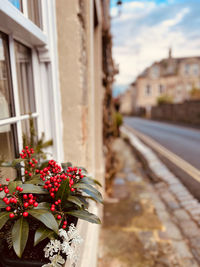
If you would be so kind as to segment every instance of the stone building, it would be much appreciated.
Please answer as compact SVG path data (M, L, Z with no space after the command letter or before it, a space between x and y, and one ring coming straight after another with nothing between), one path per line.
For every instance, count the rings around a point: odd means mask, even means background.
M169 57L158 62L153 63L150 67L146 68L136 79L136 91L137 96L136 101L136 106L137 110L144 108L146 109L147 117L150 113L151 107L157 105L158 98L162 96L173 103L181 103L187 100L191 99L193 90L200 90L200 57L190 57L176 58L172 57L170 49L169 53Z
M103 126L103 102L106 86L103 81L105 73L103 69L103 53L107 48L104 38L105 34L102 27L109 29L109 0L103 0L5 0L0 0L0 150L6 161L14 158L22 148L22 133L27 133L29 116L31 112L39 137L44 131L46 140L53 139L53 146L47 150L58 162L70 161L76 165L86 167L91 174L104 184ZM81 221L77 224L85 240L78 266L96 266L98 237L99 227ZM104 64L108 64L112 67L112 55L110 54ZM90 208L94 213L99 214L99 208L95 205ZM109 80L110 87L113 80Z
M120 112L124 115L134 115L136 111L135 109L136 107L136 96L135 83L132 83L126 91L120 95Z

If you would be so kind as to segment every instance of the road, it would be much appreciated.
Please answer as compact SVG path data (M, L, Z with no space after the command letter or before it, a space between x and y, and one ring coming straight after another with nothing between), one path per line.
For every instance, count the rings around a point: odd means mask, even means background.
M165 148L190 164L198 170L200 170L200 130L198 129L189 128L168 123L153 121L139 118L129 117L125 117L124 120L125 124L149 137ZM195 181L192 176L187 174L180 168L175 165L172 160L167 159L164 157L160 157L168 166L182 181L199 200L200 198L200 183Z

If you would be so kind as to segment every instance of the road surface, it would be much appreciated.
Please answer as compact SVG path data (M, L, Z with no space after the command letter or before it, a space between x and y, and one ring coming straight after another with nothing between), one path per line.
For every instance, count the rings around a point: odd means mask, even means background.
M152 138L156 141L188 162L198 169L200 170L200 130L178 126L166 123L153 121L137 118L126 117L124 120L126 124Z
M168 123L153 121L139 118L129 117L125 117L124 120L125 124L126 124L137 131L149 137L165 148L169 151L173 153L197 169L198 173L200 169L200 130L198 129L189 128ZM168 166L182 181L200 201L200 183L196 181L194 176L190 175L184 171L184 168L181 168L174 164L173 160L168 159L160 155L162 159Z

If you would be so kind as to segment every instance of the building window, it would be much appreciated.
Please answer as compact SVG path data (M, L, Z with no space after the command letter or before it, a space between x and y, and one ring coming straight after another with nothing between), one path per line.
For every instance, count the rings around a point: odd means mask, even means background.
M187 76L189 74L190 70L190 65L189 64L185 64L184 68L184 72Z
M199 65L197 64L193 64L192 68L193 70L193 74L196 76L200 75L199 74Z
M35 98L33 82L33 75L31 57L31 50L25 46L13 40L9 42L7 34L0 33L0 108L0 160L9 161L15 157L19 150L19 144L20 142L22 147L22 134L29 135L29 114L31 113L34 118L35 129L37 129L37 116L35 102ZM5 175L11 175L9 168ZM17 78L15 83L13 77ZM10 71L12 66L12 72Z
M159 94L163 94L164 92L164 87L161 83L159 86Z
M152 92L151 91L151 86L149 85L148 84L145 88L145 94L146 96L150 96Z
M20 0L9 0L9 2L11 2L18 10L22 11L22 1Z

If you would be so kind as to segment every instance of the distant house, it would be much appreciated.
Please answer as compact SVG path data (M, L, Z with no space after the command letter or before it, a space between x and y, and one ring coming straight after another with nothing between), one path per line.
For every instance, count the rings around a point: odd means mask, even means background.
M120 112L124 115L133 115L135 112L136 97L135 93L136 93L135 87L135 83L132 83L129 87L124 93L120 95Z
M158 99L162 96L167 99L174 103L179 103L183 102L192 98L192 91L196 90L200 90L200 57L193 57L173 58L171 54L171 50L169 50L169 57L158 62L153 63L150 67L146 68L136 79L135 84L135 95L137 95L136 100L136 109L139 110L145 108L147 116L151 113L151 107L157 105Z

